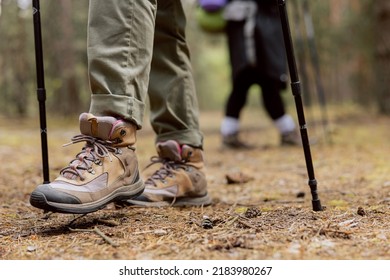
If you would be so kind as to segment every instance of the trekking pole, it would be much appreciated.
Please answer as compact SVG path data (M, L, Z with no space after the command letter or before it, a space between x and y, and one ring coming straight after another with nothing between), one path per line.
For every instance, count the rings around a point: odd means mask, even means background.
M48 154L47 137L46 114L45 102L46 100L46 94L44 76L43 53L40 16L40 7L39 0L32 0L33 12L34 35L35 49L36 66L37 88L37 96L39 104L40 125L41 143L42 158L43 172L43 183L49 183L49 165Z
M286 6L286 0L278 0L278 5L283 33L284 40L289 69L291 84L292 93L295 101L298 118L300 129L300 131L305 158L308 175L309 179L308 184L311 190L312 198L312 206L314 211L321 211L324 210L318 197L317 188L317 182L315 178L313 163L310 148L308 136L307 129L302 101L300 83L294 55L294 51L292 41L291 34Z

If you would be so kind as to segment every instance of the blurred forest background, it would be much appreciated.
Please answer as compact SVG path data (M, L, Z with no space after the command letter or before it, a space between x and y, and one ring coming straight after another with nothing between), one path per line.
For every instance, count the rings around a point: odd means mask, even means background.
M367 110L373 110L378 113L390 115L390 94L389 87L390 61L390 0L289 0L287 3L297 62L303 84L304 100L307 106L320 104L321 100L319 93L322 87L328 105L352 104L358 105ZM66 116L88 110L90 96L87 73L86 52L86 28L88 12L88 1L64 0L41 0L41 12L45 67L45 79L47 94L46 106L50 115ZM32 11L31 0L0 0L0 116L24 118L32 117L38 115L38 105L36 95L36 79ZM230 88L229 78L230 72L229 61L224 34L212 34L204 32L199 26L195 18L196 0L183 0L188 17L187 37L190 45L199 100L201 110L221 110ZM314 40L312 40L305 23L304 3L310 3L309 11L314 27ZM318 53L319 68L316 68L316 57L312 58L312 49ZM250 106L258 106L258 97L252 94L249 98L257 100Z

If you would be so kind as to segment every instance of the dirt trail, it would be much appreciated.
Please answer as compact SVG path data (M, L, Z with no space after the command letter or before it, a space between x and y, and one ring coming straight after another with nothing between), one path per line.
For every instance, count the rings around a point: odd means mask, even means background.
M29 195L33 188L41 182L40 140L37 131L37 123L33 121L8 121L0 118L0 154L2 161L0 168L0 259L251 259L390 259L390 118L374 116L355 111L349 114L339 114L332 119L331 137L332 143L324 141L320 124L309 127L309 134L319 141L311 147L321 203L327 208L323 212L313 212L302 148L279 148L277 133L261 114L245 114L242 137L258 147L252 152L234 152L221 150L218 129L220 113L201 113L201 123L205 136L205 152L207 161L209 190L214 202L211 207L154 209L150 208L116 208L112 205L103 210L83 216L45 213L28 205ZM65 121L49 120L49 158L52 178L79 151L79 145L61 148L73 134L77 134L77 126ZM153 134L147 126L139 136L138 155L142 166L146 166L150 156L154 155ZM245 183L227 184L226 175L239 171L252 179ZM58 127L66 127L66 132Z

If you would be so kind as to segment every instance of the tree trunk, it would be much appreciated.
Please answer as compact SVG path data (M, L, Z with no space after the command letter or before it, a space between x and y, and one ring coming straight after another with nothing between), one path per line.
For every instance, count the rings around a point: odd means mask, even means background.
M17 114L22 117L26 117L28 110L28 98L29 94L28 89L28 84L31 77L31 71L29 66L27 45L25 42L25 38L27 38L27 32L24 19L20 18L18 22L19 28L19 32L16 45L17 47L11 57L18 59L13 59L13 63L15 70L14 80L15 84L15 91L12 99L15 106Z
M377 0L373 1L375 6L375 17L374 34L376 34L375 61L376 83L376 88L379 111L384 114L390 115L390 89L389 85L390 69L390 32L389 34L390 26L390 1L386 0Z
M74 113L79 112L81 105L81 101L76 70L76 62L74 45L75 41L74 30L72 19L72 9L73 1L65 0L60 0L49 4L49 9L48 14L55 15L55 16L48 18L47 24L51 24L48 28L48 35L50 39L47 45L50 53L49 57L51 58L49 74L55 77L55 85L51 105L55 112L65 116Z
M66 0L61 0L60 3L61 8L60 21L60 26L62 34L62 40L60 40L60 56L61 58L60 63L61 71L65 81L64 85L65 103L66 105L63 112L66 114L71 113L78 112L80 105L80 100L78 88L77 84L76 69L75 56L73 44L75 39L73 35L72 16L72 1Z

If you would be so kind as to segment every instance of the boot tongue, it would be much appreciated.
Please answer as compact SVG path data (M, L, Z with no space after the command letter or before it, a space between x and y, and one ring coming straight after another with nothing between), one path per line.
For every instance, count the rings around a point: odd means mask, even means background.
M104 140L112 140L112 134L115 128L115 126L123 122L123 121L117 119L113 117L108 116L100 117L95 116L89 113L82 113L80 116L80 131L82 134L90 136Z
M177 162L182 161L181 152L181 148L178 142L177 142L173 140L168 140L168 141L156 143L158 144L156 146L157 152L160 158L171 160Z
M181 146L179 143L173 140L167 140L169 141L157 143L156 147L159 157L165 159L170 160L175 162L179 162L194 166L197 168L203 168L204 162L203 153L201 149L195 149L185 144Z

